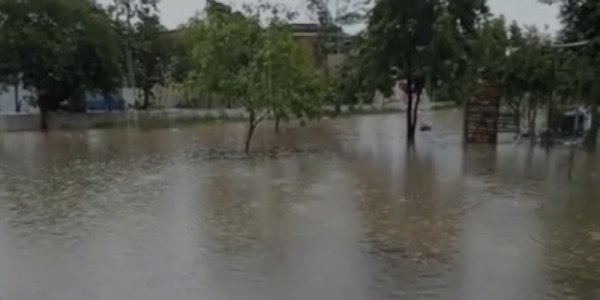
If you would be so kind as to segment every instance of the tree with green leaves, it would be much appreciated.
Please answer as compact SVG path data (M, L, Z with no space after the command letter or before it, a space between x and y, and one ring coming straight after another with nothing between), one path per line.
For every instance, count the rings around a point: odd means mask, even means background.
M209 1L205 10L206 16L201 22L197 22L191 29L192 47L192 69L187 84L193 89L206 94L213 95L226 99L233 99L243 107L248 116L248 133L245 140L245 152L249 153L251 140L258 125L267 118L272 116L276 119L276 123L293 115L309 118L316 116L321 108L318 75L309 62L308 58L292 35L291 29L284 19L274 17L265 29L260 23L260 13L265 10L275 16L280 10L267 6L255 8L246 8L245 13L234 11L230 7L215 1Z
M123 49L124 57L123 64L127 73L126 82L129 87L137 87L135 77L136 77L134 57L134 46L135 24L140 17L152 15L157 12L157 5L159 0L113 0L113 4L108 6L108 10L116 23L116 27L120 33L123 41Z
M503 64L500 69L502 73L499 77L504 81L505 99L508 104L519 117L524 110L530 135L533 140L535 136L538 111L543 107L547 107L549 117L553 115L554 106L553 87L557 84L555 75L557 69L558 57L556 52L551 47L551 38L540 33L535 27L525 28L525 32L513 23L507 30L509 37L507 53L501 60ZM550 125L553 123L549 118L546 123Z
M341 112L341 106L344 101L348 102L353 100L345 97L349 94L349 90L345 90L349 81L347 72L351 72L351 68L355 67L353 63L346 63L340 68L340 72L333 77L330 76L329 63L329 58L331 54L349 54L346 44L348 36L344 33L343 28L345 26L358 24L366 20L368 12L367 6L369 1L337 0L332 3L328 0L306 0L306 4L307 8L315 18L319 27L318 34L315 46L315 54L316 64L324 71L327 81L331 86L330 88L337 91L336 96L331 98L334 102L336 115Z
M382 0L376 2L369 18L366 41L362 50L365 59L369 65L367 73L375 80L377 88L385 94L390 95L393 89L399 81L407 97L407 142L414 142L419 104L426 90L434 90L444 81L452 80L461 70L461 66L453 64L452 60L466 62L470 53L469 41L476 33L476 26L487 12L485 1L477 0L453 0L449 1L431 0L414 0L404 1Z
M471 69L475 70L473 79L477 80L494 81L502 86L504 93L503 103L520 119L524 114L529 129L528 133L534 141L536 134L536 122L539 110L545 108L548 126L546 136L550 137L555 130L555 121L552 117L556 114L557 106L561 104L555 92L556 87L566 86L561 80L561 72L570 62L563 53L552 47L552 38L535 27L521 27L514 22L507 26L504 18L491 18L482 23L478 30L479 32L473 44L474 56L473 65Z
M192 47L191 43L192 39L190 29L193 23L187 23L172 31L167 34L166 41L170 45L171 59L168 76L169 80L176 83L184 83L192 68L192 55L191 51Z
M108 93L113 91L118 86L122 73L120 64L119 37L115 32L108 14L95 1L63 0L1 0L0 5L0 82L20 77L25 88L34 90L37 94L37 101L41 114L41 129L47 129L46 117L48 112L63 108L72 111L85 111L85 91L94 91ZM67 100L69 105L62 105Z
M255 57L259 60L264 60L268 73L268 81L265 87L270 99L270 110L275 120L275 131L279 130L280 120L288 120L292 116L303 119L313 119L318 117L321 111L323 95L319 94L325 90L323 77L314 70L308 58L294 38L291 27L284 22L275 20L263 32L263 56Z
M160 0L115 0L108 8L116 22L116 27L122 37L124 57L123 65L127 71L127 86L141 89L141 99L136 99L136 108L147 109L154 97L153 91L156 86L164 84L173 66L175 48L170 41L173 37L167 35L167 30L161 23L157 5Z
M161 24L158 15L142 15L139 22L136 24L135 31L133 48L135 54L133 58L135 70L134 71L136 84L142 91L142 101L137 106L142 109L147 109L150 105L154 97L153 91L156 86L164 84L166 82L172 63L173 48L169 41L166 28Z
M441 80L437 89L430 92L435 95L436 100L441 101L451 101L459 104L463 104L473 97L481 81L488 81L497 82L502 81L505 74L506 59L506 55L511 47L509 40L509 34L506 29L506 23L503 17L498 18L488 18L482 22L477 27L477 33L473 39L469 42L469 52L467 56L465 52L459 53L461 57L454 63L451 63L445 70L446 72L439 77L446 80ZM469 58L469 62L465 63L465 58ZM454 47L450 42L449 46Z
M586 41L587 43L581 44L576 51L579 55L585 59L586 63L590 68L585 71L597 81L600 75L600 2L593 0L571 1L573 0L545 0L541 2L560 4L560 17L564 26L561 32L561 40L564 42L575 42ZM591 129L586 139L585 144L593 149L596 146L600 127L600 115L598 109L600 102L600 89L593 85L585 97L590 106L592 113L592 124Z
M205 19L195 21L188 29L188 35L191 45L191 63L192 69L187 80L187 85L191 93L199 97L208 96L208 108L212 106L213 99L217 97L226 101L229 107L236 95L233 87L235 83L235 78L240 69L247 65L256 45L260 30L260 25L257 20L250 18L239 12L234 12L231 7L216 1L208 1L205 11Z

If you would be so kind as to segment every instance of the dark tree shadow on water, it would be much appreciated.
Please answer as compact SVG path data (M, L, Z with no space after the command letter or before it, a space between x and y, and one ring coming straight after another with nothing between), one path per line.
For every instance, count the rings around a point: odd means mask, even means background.
M561 205L552 205L544 215L544 231L542 237L538 243L544 254L545 268L549 282L549 291L558 299L600 299L600 219L597 214L600 210L600 193L597 188L598 182L593 183L582 181L574 182L562 186L569 191L560 194L550 195L548 201L557 202Z
M383 164L376 168L365 165L353 172L358 180L363 185L366 196L361 208L361 212L365 234L364 242L370 258L377 267L373 277L375 281L382 286L382 290L391 293L418 293L418 290L425 288L430 292L436 292L457 254L457 244L460 224L455 215L449 213L447 197L453 197L436 175L436 166L432 155L425 150L419 152L417 146L407 147L405 153L400 153L403 157L399 172L390 172L380 169L390 165ZM400 174L396 177L380 179L377 174Z
M481 176L487 176L492 175L497 172L497 147L489 145L465 145L463 151L463 171L466 176L472 176L476 177Z

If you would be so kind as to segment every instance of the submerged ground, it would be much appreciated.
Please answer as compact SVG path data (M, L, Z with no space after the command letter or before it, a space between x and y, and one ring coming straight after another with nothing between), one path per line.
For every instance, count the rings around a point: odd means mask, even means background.
M461 136L461 116L454 111L426 113L421 119L433 125L433 131L420 134L416 148L407 150L404 139L405 119L400 115L365 116L319 123L303 128L290 127L276 136L268 123L257 134L251 159L241 154L245 124L229 124L151 131L120 130L6 134L0 135L0 300L157 299L231 299L350 300L354 299L525 300L600 299L600 160L594 155L562 149L547 151L509 144L463 148Z

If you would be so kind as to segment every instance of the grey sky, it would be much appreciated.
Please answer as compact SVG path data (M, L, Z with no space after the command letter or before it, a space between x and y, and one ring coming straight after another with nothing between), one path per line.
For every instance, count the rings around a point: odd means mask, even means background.
M489 5L494 14L503 14L509 20L516 20L519 24L535 25L542 29L546 26L552 31L557 30L560 26L557 17L558 9L547 5L541 4L536 0L488 0ZM163 21L169 28L173 28L184 22L190 17L203 8L205 0L162 0L160 6L161 14ZM309 20L306 13L305 4L305 0L275 0L276 2L283 3L295 9L301 13L300 21L305 21ZM246 1L240 0L227 0L232 4L240 4L246 2L251 2L257 0L250 0ZM112 2L112 0L98 0L102 3L106 4ZM331 0L332 3L336 0Z

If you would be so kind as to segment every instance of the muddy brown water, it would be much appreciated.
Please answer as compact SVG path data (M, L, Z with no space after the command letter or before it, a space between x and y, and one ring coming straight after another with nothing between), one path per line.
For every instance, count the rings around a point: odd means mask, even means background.
M416 149L405 148L403 116L397 115L374 116L328 121L302 128L289 127L276 136L268 123L257 134L252 159L241 155L244 124L233 124L150 131L123 130L5 134L0 135L0 300L157 299L257 299L323 300L384 299L492 300L600 299L600 164L597 156L558 148L549 152L505 142L495 148L484 146L462 147L460 114L452 112L435 112L421 117L433 125L433 131L419 134Z

